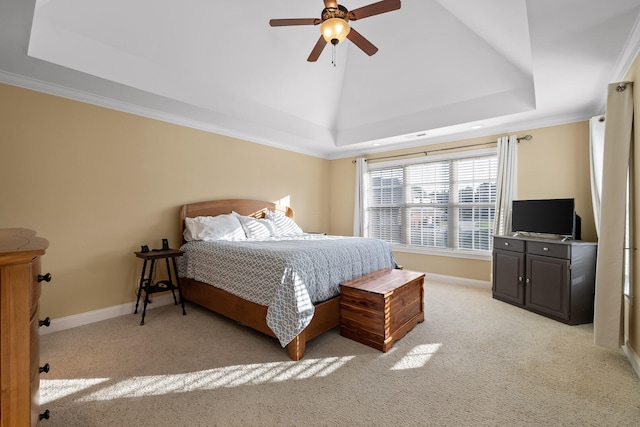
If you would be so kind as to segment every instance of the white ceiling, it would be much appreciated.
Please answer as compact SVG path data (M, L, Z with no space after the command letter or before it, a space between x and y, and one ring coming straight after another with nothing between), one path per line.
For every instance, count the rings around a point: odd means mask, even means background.
M401 9L350 23L380 50L370 58L348 40L336 47L336 66L332 66L332 48L327 46L316 63L305 61L319 37L319 26L269 27L270 18L320 18L323 0L180 0L3 0L0 4L0 81L325 158L336 158L584 120L603 112L607 84L621 79L640 49L640 0L403 0ZM341 0L341 4L351 10L374 2L370 0Z

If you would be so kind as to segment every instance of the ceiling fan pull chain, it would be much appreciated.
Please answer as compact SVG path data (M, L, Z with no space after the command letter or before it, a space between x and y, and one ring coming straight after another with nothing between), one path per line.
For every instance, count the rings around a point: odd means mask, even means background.
M332 44L332 63L334 67L336 66L335 57L335 44Z

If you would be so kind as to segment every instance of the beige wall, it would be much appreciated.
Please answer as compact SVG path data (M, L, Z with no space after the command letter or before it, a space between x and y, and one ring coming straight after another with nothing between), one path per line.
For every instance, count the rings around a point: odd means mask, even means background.
M274 201L288 197L296 212L298 223L306 230L328 230L329 161L179 126L6 85L0 84L0 227L30 227L51 242L43 262L43 270L52 272L53 280L42 289L41 314L57 318L135 301L134 292L142 264L133 253L143 244L160 248L162 238L168 238L172 247L179 245L178 208L184 203L221 198L251 198Z
M589 241L597 241L591 203L588 148L589 142L588 121L558 126L513 132L519 136L532 135L533 139L519 143L518 162L518 199L537 198L576 198L576 209L582 220L582 239ZM332 161L331 168L330 201L333 208L330 213L330 232L336 234L352 234L354 189L355 183L355 166L352 162L353 158ZM475 280L490 281L491 269L491 261L476 260L395 252L398 263L409 269L445 275L463 277ZM497 136L457 141L451 143L418 147L408 150L401 150L370 156L375 157L417 152L434 149L484 143L497 140Z

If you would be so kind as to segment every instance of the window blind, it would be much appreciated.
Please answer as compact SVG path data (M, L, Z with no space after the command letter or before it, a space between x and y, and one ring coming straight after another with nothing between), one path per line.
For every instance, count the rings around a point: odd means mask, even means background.
M418 162L414 159L406 164L395 164L391 166L371 166L367 175L366 204L365 214L368 236L382 239L392 243L421 247L475 251L491 251L496 195L497 158L495 154L460 158L448 158Z

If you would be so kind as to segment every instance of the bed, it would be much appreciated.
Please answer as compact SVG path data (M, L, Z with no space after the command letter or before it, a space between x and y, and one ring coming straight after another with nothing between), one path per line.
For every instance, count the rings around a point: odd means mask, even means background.
M197 304L279 340L291 359L300 360L304 355L306 343L324 332L339 326L339 283L384 268L394 268L395 262L388 244L379 240L350 237L328 236L298 232L293 237L288 234L258 238L204 241L188 237L195 220L238 216L248 235L250 231L245 224L271 221L271 233L287 219L295 226L293 209L270 202L242 199L224 199L182 205L180 212L180 231L184 239L181 248L186 254L180 259L179 272L182 295L185 300Z

